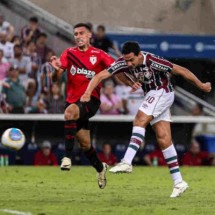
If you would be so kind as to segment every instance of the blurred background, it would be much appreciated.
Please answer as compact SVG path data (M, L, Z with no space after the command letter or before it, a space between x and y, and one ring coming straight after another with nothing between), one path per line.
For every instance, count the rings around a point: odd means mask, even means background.
M153 1L143 0L126 0L122 1L118 0L102 1L54 0L0 0L0 118L0 134L9 127L18 127L26 134L26 143L23 149L17 152L0 147L0 165L44 165L39 162L40 154L51 156L53 160L53 165L58 165L64 153L63 126L63 119L66 79L66 73L59 84L52 83L51 76L53 71L48 62L52 55L60 56L64 49L74 45L72 27L79 22L87 22L91 27L93 35L91 44L109 53L115 58L119 57L123 42L130 40L139 42L142 50L159 55L175 63L188 68L203 82L210 81L212 85L212 91L208 94L204 94L180 77L172 77L172 81L175 87L175 101L171 111L173 116L172 131L173 141L176 147L181 165L199 166L204 165L215 166L215 60L215 27L214 23L215 13L215 0L157 0ZM121 159L128 145L132 127L132 120L143 98L143 93L139 91L131 93L130 88L122 85L113 78L103 82L102 97L102 104L98 113L91 121L92 144L98 149L100 158L112 166ZM134 165L166 165L158 148L153 131L149 125L145 140L145 147L140 149L135 159ZM88 165L76 143L73 158L73 164L82 165ZM106 96L111 97L113 94L115 98L113 104L117 111L109 112L105 110ZM11 78L18 84L11 86L7 84Z

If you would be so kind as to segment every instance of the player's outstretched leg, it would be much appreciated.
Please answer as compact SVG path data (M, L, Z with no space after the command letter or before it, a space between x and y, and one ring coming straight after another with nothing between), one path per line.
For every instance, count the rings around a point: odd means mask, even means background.
M167 148L163 150L162 151L165 159L169 168L172 179L174 183L174 185L172 193L170 196L171 198L175 198L181 196L181 194L185 192L188 188L189 187L187 183L183 180L179 169L179 166L177 158L177 153L173 144Z
M91 145L91 148L89 150L85 151L85 155L88 159L94 168L96 169L97 173L98 182L99 188L104 189L107 183L106 174L107 169L108 165L106 163L102 163L98 158L97 154L94 148Z
M133 169L131 164L127 163L126 161L122 159L120 163L117 164L108 171L111 173L131 173Z
M74 144L74 140L77 128L77 121L73 120L69 120L65 121L64 129L65 137L65 155L63 159L62 160L61 166L61 170L64 170L69 171L71 169L72 161L71 163L72 152Z
M115 166L110 169L109 172L114 173L131 173L132 171L132 161L136 154L140 146L143 142L145 134L145 128L140 127L138 126L134 126L132 132L132 134L130 142L125 154L125 155L121 162L119 163Z

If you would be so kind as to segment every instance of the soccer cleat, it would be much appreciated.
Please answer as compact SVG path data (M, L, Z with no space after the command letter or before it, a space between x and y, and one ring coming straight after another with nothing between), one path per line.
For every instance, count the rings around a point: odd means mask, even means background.
M174 186L172 194L170 196L171 198L175 198L178 197L187 190L189 186L188 185L185 181L181 181L183 182L180 182Z
M67 157L64 157L62 160L61 166L61 170L62 170L65 171L63 170L69 171L71 168L72 162L71 164L71 159Z
M109 172L112 173L131 173L132 171L132 165L127 163L126 162L122 160L122 161L115 166L110 169Z
M103 164L103 168L102 172L98 173L97 172L98 184L100 189L104 189L107 183L106 177L106 173L108 166L106 163L101 163Z

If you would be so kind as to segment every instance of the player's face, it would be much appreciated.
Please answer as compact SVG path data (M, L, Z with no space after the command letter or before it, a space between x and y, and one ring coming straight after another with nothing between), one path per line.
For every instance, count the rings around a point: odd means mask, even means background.
M85 47L85 46L90 44L91 32L89 32L89 30L84 27L77 27L79 28L75 28L74 31L74 38L76 43L78 47L81 47L79 48Z
M132 51L131 53L123 55L123 57L126 63L130 69L134 69L135 68L139 65L140 59L139 60L140 56L138 55L137 57Z

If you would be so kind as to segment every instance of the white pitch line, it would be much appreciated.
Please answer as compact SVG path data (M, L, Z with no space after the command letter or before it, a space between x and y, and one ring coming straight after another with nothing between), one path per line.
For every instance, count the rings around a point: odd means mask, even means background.
M6 213L14 214L19 215L33 215L29 212L25 212L13 210L7 209L2 209L1 211L5 212Z

